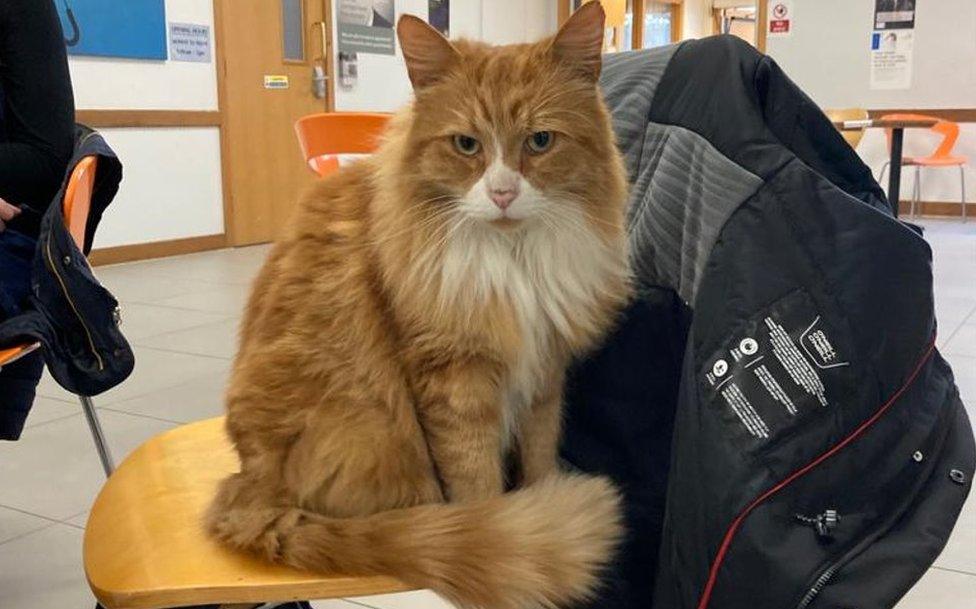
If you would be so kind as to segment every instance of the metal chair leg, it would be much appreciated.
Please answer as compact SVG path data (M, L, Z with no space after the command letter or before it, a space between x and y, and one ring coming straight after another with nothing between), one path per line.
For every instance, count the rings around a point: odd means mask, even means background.
M911 202L910 207L910 217L914 220L916 217L916 206L920 204L921 189L920 178L921 175L920 170L920 166L916 165L915 168L915 177Z
M115 468L113 459L103 431L93 402L90 397L84 396L79 396L83 411L93 437L94 442L102 465L107 477L111 475Z
M963 164L959 166L960 176L961 191L962 213L962 221L965 222L967 221L967 204L965 186L965 181L964 177L965 173Z
M890 161L886 161L883 165L879 174L877 181L880 185L881 183L882 185L885 172L889 167L890 163Z

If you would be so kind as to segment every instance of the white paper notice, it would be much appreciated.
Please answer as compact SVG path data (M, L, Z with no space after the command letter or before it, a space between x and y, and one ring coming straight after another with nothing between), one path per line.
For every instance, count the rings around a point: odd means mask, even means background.
M871 61L870 88L881 90L906 89L910 88L912 80L914 29L902 29L900 30L885 30L873 32L871 42Z
M201 62L210 63L212 55L210 29L209 25L181 23L169 22L170 50L170 59L174 61Z
M794 0L769 0L768 5L768 28L767 37L787 37L792 35L794 14Z

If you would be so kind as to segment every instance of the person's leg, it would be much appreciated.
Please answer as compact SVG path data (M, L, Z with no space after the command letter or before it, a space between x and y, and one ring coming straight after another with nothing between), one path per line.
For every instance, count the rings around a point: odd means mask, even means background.
M43 358L36 352L0 369L0 440L19 440L27 414L34 400L36 387L43 371ZM30 291L30 273L35 243L33 239L11 230L0 231L0 321L19 314Z

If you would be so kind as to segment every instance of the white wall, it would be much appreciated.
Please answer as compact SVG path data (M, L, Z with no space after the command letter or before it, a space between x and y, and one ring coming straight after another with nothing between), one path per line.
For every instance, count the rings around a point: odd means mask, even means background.
M684 0L682 8L682 39L700 38L712 34L712 16L713 0Z
M767 39L767 51L784 69L822 108L856 107L867 108L976 108L976 0L921 0L917 4L912 87L908 90L870 90L869 50L874 0L794 0L794 33L791 37ZM923 169L923 200L959 201L958 169ZM880 130L869 130L858 147L859 154L877 173L887 157L885 136ZM939 140L922 130L908 130L906 134L906 156L930 154ZM976 123L964 124L955 152L976 160ZM912 172L906 170L903 174L902 199L909 197L914 182ZM970 187L969 201L976 201L976 176L971 163L966 177Z
M101 133L123 161L125 176L114 204L109 207L98 230L96 248L217 234L225 232L222 202L219 128L214 127L189 129L167 128L144 128L103 129Z
M219 132L216 127L170 129L103 129L102 134L119 155L124 165L124 179L114 203L108 210L96 236L95 247L105 247L224 233L220 164ZM77 109L130 109L205 110L214 111L218 109L215 63L197 63L70 56L69 61ZM213 40L213 3L209 0L166 0L166 21L210 25Z
M556 3L552 0L455 0L451 3L450 32L452 38L461 37L476 38L499 44L531 41L552 34L556 28ZM336 86L336 111L394 111L410 100L411 90L399 46L395 56L358 53L358 82L351 91ZM410 13L427 19L427 0L396 0L398 14ZM337 40L338 19L334 19L333 38ZM333 0L333 15L337 17L336 0ZM333 73L339 73L337 64Z

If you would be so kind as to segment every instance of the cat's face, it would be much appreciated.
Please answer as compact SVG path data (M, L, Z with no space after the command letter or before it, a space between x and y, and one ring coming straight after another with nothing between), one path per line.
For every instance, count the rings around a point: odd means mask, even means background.
M421 22L402 20L398 29L416 95L409 139L409 163L413 179L425 199L433 199L432 205L453 206L453 211L471 220L506 230L527 225L550 225L573 211L577 217L599 216L601 172L609 176L608 163L614 162L608 119L597 89L603 31L603 14L596 1L593 8L579 11L555 37L535 44L498 47L464 41L451 44Z

